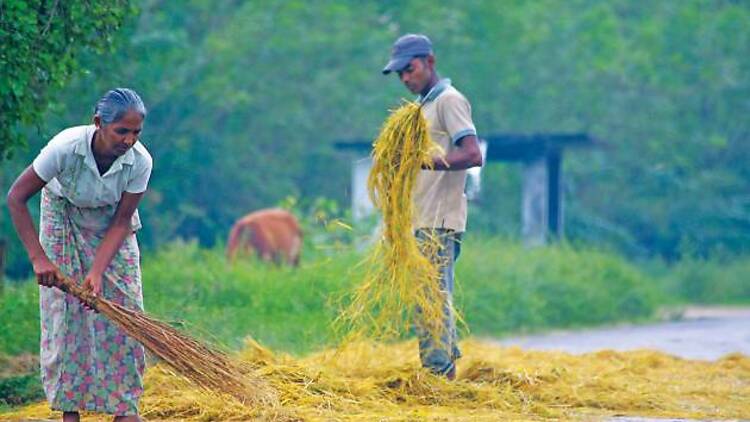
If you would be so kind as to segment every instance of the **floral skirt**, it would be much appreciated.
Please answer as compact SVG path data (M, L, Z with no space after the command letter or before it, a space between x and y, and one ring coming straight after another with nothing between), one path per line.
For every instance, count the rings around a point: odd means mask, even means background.
M143 392L143 375L145 364L145 355L143 347L124 333L104 316L84 308L76 298L55 288L40 287L41 346L40 351L41 374L45 392L52 409L62 411L76 411L85 410L121 416L137 414L138 401ZM67 276L78 283L82 282L92 265L95 253L115 212L116 205L94 208L79 208L45 188L42 192L40 227L40 241L48 257ZM131 233L125 240L106 270L102 280L102 297L132 309L143 309L139 251L135 234Z

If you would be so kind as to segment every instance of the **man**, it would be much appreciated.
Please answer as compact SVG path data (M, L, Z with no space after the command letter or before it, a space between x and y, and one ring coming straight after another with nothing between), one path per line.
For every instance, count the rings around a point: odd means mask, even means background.
M421 240L429 238L440 239L441 247L436 262L440 263L441 289L445 293L444 301L445 331L437 339L417 324L421 360L424 367L451 380L455 378L456 368L455 362L460 356L452 307L452 296L454 281L454 264L459 255L461 238L466 226L467 214L467 202L464 192L467 168L482 166L482 157L471 116L471 107L467 99L451 85L451 80L440 78L435 68L435 57L430 39L422 34L408 34L401 37L394 43L390 60L383 70L384 75L395 71L402 82L412 93L417 94L433 140L443 148L445 155L433 158L434 169L422 171L418 178L414 196L417 213L414 229L416 237Z

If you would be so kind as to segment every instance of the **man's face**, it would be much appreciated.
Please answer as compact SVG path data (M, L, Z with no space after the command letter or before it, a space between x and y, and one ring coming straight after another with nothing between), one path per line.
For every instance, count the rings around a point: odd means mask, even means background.
M433 70L431 64L431 57L426 58L415 58L403 69L397 72L400 79L409 90L414 94L421 94L431 79Z

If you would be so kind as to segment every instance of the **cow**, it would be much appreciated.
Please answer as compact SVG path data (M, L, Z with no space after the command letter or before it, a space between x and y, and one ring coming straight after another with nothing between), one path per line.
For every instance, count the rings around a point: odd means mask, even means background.
M296 218L288 211L281 209L263 209L245 215L235 223L230 232L227 245L227 259L231 262L239 255L251 255L255 253L261 260L272 261L277 264L285 263L295 267L299 265L302 242L302 232Z

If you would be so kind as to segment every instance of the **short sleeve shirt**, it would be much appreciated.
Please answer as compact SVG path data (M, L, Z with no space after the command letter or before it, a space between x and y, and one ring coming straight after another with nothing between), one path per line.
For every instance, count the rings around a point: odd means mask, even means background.
M65 198L76 207L91 208L118 204L123 192L140 193L146 191L152 168L152 158L144 146L139 141L124 154L116 159L104 175L100 175L92 150L92 141L96 128L93 124L65 129L54 137L41 151L33 162L32 166L37 175L47 183L47 188L54 194Z
M414 197L417 212L415 228L444 228L461 232L465 231L467 218L467 200L465 194L466 170L445 171L422 170L418 176ZM442 79L425 97L418 100L423 103L422 110L428 124L428 129L432 140L441 146L446 154L455 149L463 137L477 134L472 118L470 102L452 85L449 79Z

